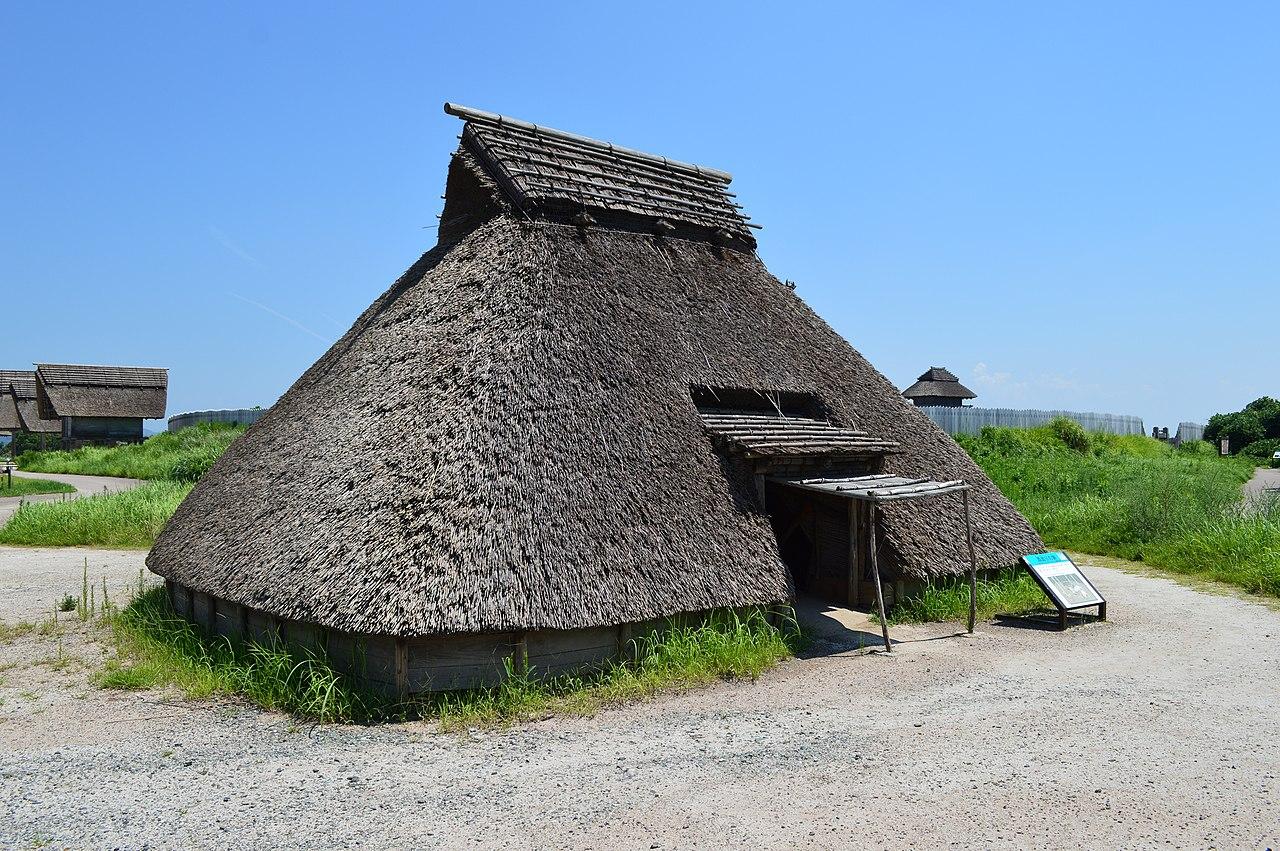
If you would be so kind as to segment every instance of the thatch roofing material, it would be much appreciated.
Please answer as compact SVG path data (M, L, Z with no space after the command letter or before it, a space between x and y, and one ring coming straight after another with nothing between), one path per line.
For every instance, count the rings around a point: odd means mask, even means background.
M41 418L37 397L37 382L33 380L11 380L9 398L13 399L13 406L22 430L35 433L59 433L62 427L60 419Z
M275 614L354 632L405 635L597 626L786 599L791 585L767 517L759 508L750 469L715 451L690 396L691 385L810 393L827 404L833 420L901 444L903 452L885 459L886 472L970 481L979 566L1003 566L1043 546L1033 530L963 451L754 257L707 244L603 229L581 234L576 228L498 215L462 239L426 253L204 476L161 534L147 561L153 571L194 588ZM968 567L960 514L897 503L884 508L882 553L886 568L917 576L960 573Z
M967 399L976 398L976 394L960 383L958 377L943 367L932 367L921 375L915 383L903 391L902 395L907 398L933 397Z
M38 415L36 399L35 370L0 370L0 432L9 432L26 431L47 433L61 431L61 423L57 420L41 420Z
M159 368L52 364L37 364L36 375L40 415L44 418L78 417L164 418L167 402L167 370Z
M22 427L18 414L15 400L12 394L8 392L0 392L0 432L9 433L20 431Z
M466 120L462 145L479 160L517 209L532 215L550 207L576 211L586 209L640 216L655 224L661 221L672 227L678 222L713 231L722 231L754 247L746 217L726 189L731 180L730 174L625 148L597 140L458 105L446 104L445 111Z

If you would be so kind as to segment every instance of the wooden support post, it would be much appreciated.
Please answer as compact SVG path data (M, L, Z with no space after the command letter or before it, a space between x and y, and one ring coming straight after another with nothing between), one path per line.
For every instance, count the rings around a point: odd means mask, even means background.
M968 490L961 491L966 529L966 534L970 564L969 579L969 600L968 633L973 634L975 630L976 616L976 604L977 582L976 577L977 567L973 536L968 494Z
M849 540L848 557L848 583L846 604L852 607L856 607L858 603L858 570L857 547L858 543L857 522L858 500L848 499L848 536Z
M877 552L876 530L877 510L875 504L871 502L870 519L868 525L869 547L870 564L876 593L877 609L880 620L885 651L890 654L892 650L889 634L878 565Z
M408 671L408 654L407 639L403 637L395 638L394 656L395 672L395 684L397 695L402 699L407 698L409 692Z
M520 632L513 649L513 669L521 676L527 674L529 669L527 641L528 632Z
M628 664L635 662L631 650L632 628L630 623L621 623L618 629L618 645L617 656L620 663Z

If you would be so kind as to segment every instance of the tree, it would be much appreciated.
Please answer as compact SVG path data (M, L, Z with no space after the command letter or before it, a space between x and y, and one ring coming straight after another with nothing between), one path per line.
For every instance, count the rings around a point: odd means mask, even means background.
M1280 438L1280 401L1267 395L1247 404L1244 411L1254 413L1258 418L1264 431L1265 438L1274 439Z
M1211 417L1205 431L1205 439L1215 443L1224 438L1230 441L1230 449L1234 454L1251 443L1263 439L1266 434L1261 418L1255 411L1246 410L1238 412L1225 414L1216 414Z

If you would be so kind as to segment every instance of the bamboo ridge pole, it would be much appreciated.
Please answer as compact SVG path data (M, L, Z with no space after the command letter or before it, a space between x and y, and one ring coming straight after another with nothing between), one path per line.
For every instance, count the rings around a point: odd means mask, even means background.
M875 503L870 503L870 520L868 528L870 561L876 593L877 606L885 649L886 653L891 653L892 649L889 634L877 557L876 524L878 511Z

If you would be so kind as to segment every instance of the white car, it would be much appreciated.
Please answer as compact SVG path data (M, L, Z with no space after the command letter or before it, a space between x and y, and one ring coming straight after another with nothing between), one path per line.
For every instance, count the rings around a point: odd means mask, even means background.
M1273 453L1272 459L1275 460L1280 461L1280 451L1277 451Z

